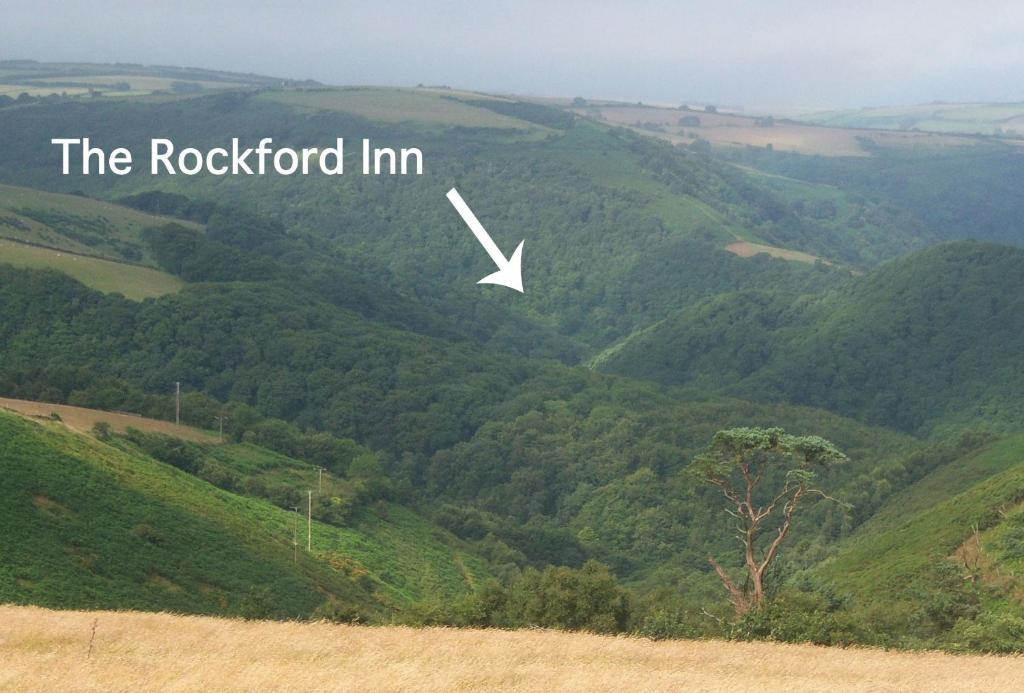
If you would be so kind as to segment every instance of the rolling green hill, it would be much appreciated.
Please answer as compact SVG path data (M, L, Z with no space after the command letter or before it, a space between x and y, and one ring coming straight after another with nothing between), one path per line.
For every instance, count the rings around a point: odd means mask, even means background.
M909 586L926 573L929 566L937 560L951 558L963 544L971 540L976 529L981 533L982 542L990 548L999 544L990 540L1004 523L1018 524L1019 505L1024 496L1024 437L1013 436L988 445L981 449L948 462L888 501L840 547L838 555L822 567L822 572L863 598L884 602L895 597L907 598Z
M598 587L608 603L627 604L603 563L637 596L636 622L621 608L601 627L663 635L731 633L703 614L729 611L708 554L735 568L743 559L717 491L696 485L687 468L720 428L775 425L832 440L850 459L819 480L842 503L807 502L769 582L787 611L780 622L740 624L760 636L840 642L949 645L951 634L1012 610L1018 557L1018 432L1024 429L1022 353L1024 250L974 241L938 242L970 235L1019 242L1020 207L1010 192L1021 164L1003 147L983 143L969 151L877 151L865 140L856 161L743 150L724 158L701 142L678 146L537 102L440 88L341 88L206 75L231 87L167 94L0 100L0 181L0 217L0 395L174 419L173 384L183 384L182 421L206 430L223 421L226 442L182 441L125 429L86 436L0 413L0 459L11 534L0 539L0 598L20 602L302 616L333 600L334 616L414 614L425 622L561 625L591 622L530 601ZM70 130L135 151L140 171L154 132L199 149L266 137L293 147L333 144L335 137L423 149L426 172L412 177L346 176L62 176L46 134ZM502 249L524 239L524 295L476 284L492 263L443 196L456 185ZM314 504L314 552L295 559L292 538L309 490L321 486L317 465L328 471ZM980 566L969 591L949 569L966 550ZM496 604L540 611L502 621ZM53 67L60 74L99 80L101 73Z
M890 642L906 645L929 643L1009 652L1018 649L1024 609L1020 598L1024 573L1024 438L1018 435L989 444L979 450L953 458L890 500L848 539L839 543L836 555L812 571L846 597L857 612L867 614L877 632L890 634Z
M22 267L56 270L104 293L119 293L135 301L179 291L184 284L181 279L159 269L152 252L142 236L145 229L167 223L166 219L123 206L75 195L57 194L21 187L0 185L0 262ZM197 224L184 220L183 227L199 229Z
M16 98L23 94L36 98L61 96L65 98L130 97L134 98L157 95L193 96L207 91L298 82L258 75L233 73L215 70L166 66L151 66L123 63L112 64L92 63L47 63L30 60L0 60L0 97Z
M58 423L31 422L11 413L0 412L4 536L0 540L0 600L79 608L132 608L189 612L303 617L330 601L355 613L404 608L425 597L464 594L488 574L482 560L452 547L454 541L407 509L391 503L357 511L341 526L315 521L312 554L305 552L305 518L256 497L223 490L183 470L150 457L128 439L95 440L90 436L69 432ZM314 467L251 445L213 448L213 465L205 465L202 475L220 478L233 473L241 486L253 493L268 488L268 475L278 474L277 489L296 483L316 488ZM293 527L302 529L301 544L293 559ZM317 513L326 501L316 497ZM329 486L324 497L336 491Z
M909 106L884 107L802 114L796 117L801 120L818 124L848 128L876 128L896 130L917 130L935 132L991 135L1017 137L1024 129L1024 103L932 103Z
M389 477L407 482L411 494L434 519L505 570L556 563L577 566L594 557L610 564L624 577L641 584L672 567L681 592L719 595L703 556L709 548L733 552L728 528L715 521L717 505L708 496L694 493L685 476L686 463L724 425L775 425L829 436L857 462L834 480L858 500L858 513L847 518L823 505L808 525L808 557L820 556L825 546L865 518L887 493L857 489L859 483L896 485L901 456L916 446L914 439L818 410L687 394L553 363L495 352L472 342L450 342L371 323L295 288L276 284L218 283L191 285L180 293L140 305L97 294L58 277L9 270L0 281L6 351L0 386L19 395L167 416L168 398L151 395L181 372L190 374L183 385L196 395L184 412L204 426L219 410L229 414L228 435L238 439L261 417L275 417L356 440L378 452ZM66 334L74 334L74 350L63 346Z
M179 290L185 283L173 275L154 269L75 254L70 252L29 245L12 241L0 240L0 262L18 267L41 269L51 269L64 273L90 287L106 293L119 293L130 299L136 300L165 295Z
M282 225L291 239L306 239L364 262L363 280L386 276L390 285L443 312L458 304L456 318L468 322L481 312L508 311L572 338L586 350L600 349L698 299L731 288L780 287L813 291L834 281L844 271L783 261L751 263L724 250L731 242L746 241L807 252L844 266L865 264L897 247L905 234L898 217L865 199L856 213L872 215L872 228L859 234L843 233L841 221L826 219L819 210L793 204L793 193L774 190L765 177L719 162L699 151L671 146L625 130L574 118L561 110L533 103L436 90L383 90L331 88L286 88L212 94L171 103L103 100L0 110L1 180L116 199L157 189L240 209ZM392 147L415 146L424 151L424 175L405 178L315 175L295 177L176 176L62 177L53 151L31 134L65 128L71 123L135 151L137 168L148 169L149 140L156 122L165 135L197 147L224 146L226 132L245 141L273 136L276 143L299 146L333 143L336 137L363 138ZM513 302L503 293L474 285L491 263L444 197L456 184L501 248L525 238L526 295Z
M142 237L142 231L146 228L166 223L166 219L122 206L77 195L57 194L21 187L0 184L0 237L15 241L92 257L157 267L151 252ZM192 228L199 228L196 224L183 220L182 225Z
M969 238L1016 245L1024 244L1021 222L1022 204L1018 191L1024 176L1024 160L1018 143L986 139L969 148L945 147L926 147L897 150L878 146L867 132L862 139L873 153L867 157L816 157L752 149L718 151L723 158L776 175L780 175L807 183L838 188L855 204L870 202L869 208L854 218L851 231L857 235L872 226L879 215L895 215L889 246L922 241L927 244Z
M720 296L685 310L627 342L601 362L606 371L676 384L693 384L712 390L764 400L784 400L822 407L870 422L916 431L978 423L1013 431L1024 425L1024 412L1020 405L1021 373L1017 363L1021 349L1024 266L1024 251L973 241L938 246L891 262L865 276L848 279L835 290L816 297L778 292L743 292Z

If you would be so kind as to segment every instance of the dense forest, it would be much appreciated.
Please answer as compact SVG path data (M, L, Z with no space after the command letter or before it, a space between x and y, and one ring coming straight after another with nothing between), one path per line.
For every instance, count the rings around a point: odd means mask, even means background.
M693 383L709 390L768 401L782 400L826 408L861 420L911 432L928 433L937 426L956 427L978 420L995 429L1014 430L1024 414L1020 408L1021 372L1016 362L1021 351L1024 251L973 241L942 245L886 264L866 276L849 279L837 288L816 297L800 297L784 292L738 292L713 298L685 310L629 341L603 364L608 371L673 384Z
M202 204L210 199L281 224L292 237L348 255L393 290L413 291L422 301L464 323L475 322L475 312L506 308L570 336L588 349L599 348L700 297L738 288L781 287L802 291L824 286L842 271L766 259L746 263L722 250L732 240L758 236L801 249L806 239L829 238L833 246L807 248L844 261L858 255L863 239L827 232L829 222L813 210L801 209L762 183L700 153L653 143L626 130L610 130L582 121L560 119L545 129L513 130L459 127L442 130L415 123L391 124L328 109L310 113L285 107L271 93L230 93L164 103L62 103L50 108L0 111L1 181L116 198L160 190L182 193ZM125 146L139 153L138 169L147 171L148 138L161 135L195 147L223 146L225 132L249 141L276 132L282 146L321 146L341 135L368 137L394 147L415 145L424 151L426 174L415 179L350 176L266 177L243 181L234 177L128 176L117 179L59 175L59 150L32 133L72 130L104 146ZM480 290L464 277L489 273L488 260L443 197L455 183L501 246L527 236L528 292L517 302L499 291Z

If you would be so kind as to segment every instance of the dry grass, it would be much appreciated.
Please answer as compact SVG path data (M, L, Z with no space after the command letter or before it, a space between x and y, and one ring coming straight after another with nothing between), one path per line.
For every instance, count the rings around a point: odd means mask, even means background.
M473 127L540 129L535 125L444 96L455 96L472 99L492 99L490 97L462 92L372 87L342 87L332 88L278 90L261 93L261 98L277 101L301 108L341 111L384 122L412 122Z
M738 256L746 258L761 254L767 254L773 257L812 264L822 259L807 253L761 244L744 241L728 244L725 249ZM827 264L832 264L827 261L821 260Z
M31 607L0 606L0 690L364 690L661 691L924 691L1017 690L1024 677L1024 659L854 649L842 650L766 643L666 642L541 631L514 632L229 621L210 618L119 612L60 612ZM94 622L97 629L89 658L90 638Z
M34 418L50 418L51 413L56 412L67 427L79 432L89 432L96 423L102 421L108 423L113 431L123 432L130 427L143 431L160 433L191 441L205 443L215 443L220 441L218 437L195 428L176 425L170 422L146 418L130 414L122 414L72 406L6 398L0 398L0 407Z

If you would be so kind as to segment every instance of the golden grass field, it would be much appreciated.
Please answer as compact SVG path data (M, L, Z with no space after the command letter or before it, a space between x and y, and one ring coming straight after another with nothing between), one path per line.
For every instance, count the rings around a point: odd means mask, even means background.
M51 413L56 412L61 418L62 423L73 430L80 432L89 432L98 421L106 421L115 432L123 432L130 427L143 431L160 433L191 441L205 443L213 443L220 442L218 436L187 426L180 426L167 421L146 418L129 414L122 414L66 405L6 398L0 397L0 408L10 410L29 417L49 419Z
M449 126L482 127L540 130L544 128L449 97L464 99L494 99L495 97L465 92L446 90L363 87L324 88L277 90L262 93L259 98L282 102L295 107L316 110L330 110L350 113L370 119L391 122L411 121Z
M413 691L958 691L1016 691L1024 679L1024 658L893 652L863 649L830 649L811 646L703 641L656 642L643 639L541 631L497 631L236 621L211 618L124 612L53 611L32 607L1 606L0 611L0 690L161 691L308 690Z
M821 259L816 256L799 251L785 249L768 245L744 241L738 241L725 246L726 250L740 257L748 258L760 254L767 254L773 257L812 264ZM832 263L823 260L827 265Z

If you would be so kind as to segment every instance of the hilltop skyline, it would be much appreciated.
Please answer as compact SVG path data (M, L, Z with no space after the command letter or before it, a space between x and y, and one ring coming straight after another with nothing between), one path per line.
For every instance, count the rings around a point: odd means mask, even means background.
M188 2L168 8L130 6L117 2L28 3L16 0L6 11L0 37L5 59L72 60L178 65L186 55L188 65L311 79L333 84L413 85L423 83L535 95L581 96L661 103L720 103L752 109L840 108L948 101L1020 101L1024 96L1014 77L1024 66L1024 48L1018 38L1024 29L1024 7L1009 2L960 3L847 3L824 6L800 0L779 5L760 2L692 3L685 7L659 2L543 5L532 1L509 8L457 2L433 9L402 1L383 8L362 3L306 3L302 11L279 2L206 4Z

